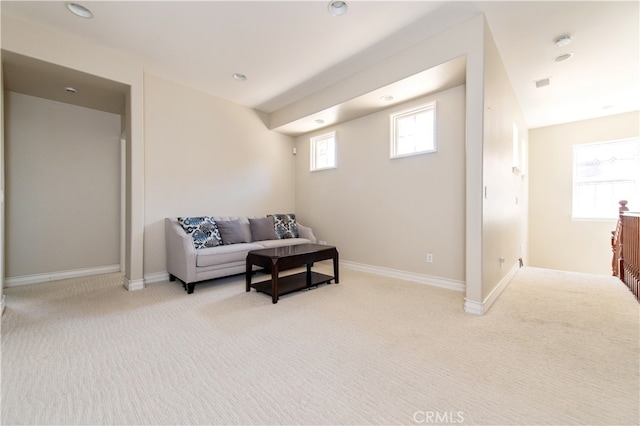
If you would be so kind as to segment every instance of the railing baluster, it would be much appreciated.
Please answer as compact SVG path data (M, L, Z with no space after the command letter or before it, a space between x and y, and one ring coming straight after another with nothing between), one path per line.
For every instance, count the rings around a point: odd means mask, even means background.
M627 201L622 200L619 204L619 219L615 231L612 231L611 243L613 252L612 265L613 274L618 276L625 283L636 298L640 302L640 213L631 213L626 206Z
M615 230L611 232L612 262L612 270L613 276L620 276L621 270L620 261L621 263L621 240L622 216L624 212L628 211L627 204L627 200L620 200L619 203L619 214L618 219Z

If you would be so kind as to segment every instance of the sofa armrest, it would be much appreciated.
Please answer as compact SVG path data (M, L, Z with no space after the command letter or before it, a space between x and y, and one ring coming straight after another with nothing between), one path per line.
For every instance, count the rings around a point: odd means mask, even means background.
M309 239L314 245L317 241L317 240L311 228L305 226L298 223L297 226L298 227L299 237L302 238Z
M196 251L192 239L182 228L175 218L165 218L166 257L167 272L187 283L192 282L196 280Z

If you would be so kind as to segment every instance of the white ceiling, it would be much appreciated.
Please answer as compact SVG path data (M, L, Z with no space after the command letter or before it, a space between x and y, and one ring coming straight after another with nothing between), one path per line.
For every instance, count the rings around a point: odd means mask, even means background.
M64 2L1 1L1 15L53 28L129 54L142 60L147 71L249 107L271 113L368 67L478 13L485 14L515 92L530 128L550 125L640 109L639 2L621 2L567 1L506 2L364 1L351 0L346 15L334 17L327 12L327 1L174 1L88 1L80 2L93 11L94 19L81 19L69 13ZM13 70L5 71L5 84L9 90L22 74L19 58L3 55L3 62L14 64ZM566 33L573 37L573 42L562 48L553 47L553 38ZM565 62L555 63L552 58L569 51L575 55ZM534 81L548 77L551 85L536 90ZM452 84L450 80L434 80L430 90ZM249 79L241 82L231 79L235 72L244 73ZM424 87L409 79L403 87ZM431 79L443 73L432 72ZM424 89L411 95L423 94ZM412 96L406 93L400 99Z

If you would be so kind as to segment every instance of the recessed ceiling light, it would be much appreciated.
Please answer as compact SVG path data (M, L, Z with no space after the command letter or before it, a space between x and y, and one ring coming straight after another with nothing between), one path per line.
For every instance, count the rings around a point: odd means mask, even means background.
M69 86L70 87L65 87L64 89L67 93L71 94L75 94L77 93L77 89L74 88Z
M247 80L247 76L241 73L235 73L231 76L236 80L239 81L243 81Z
M573 55L572 53L568 53L566 54L560 55L554 58L554 62L561 62L566 60L572 57Z
M393 100L394 98L394 97L390 95L380 96L380 100L384 102L389 102Z
M332 16L339 16L345 14L347 11L347 3L344 1L338 0L334 0L329 2L328 9L329 11Z
M554 46L557 47L562 47L567 45L572 42L572 38L570 35L566 34L558 37L554 40Z
M89 9L82 5L81 4L69 2L70 3L66 3L66 6L69 11L74 14L80 17L87 19L93 18L93 14Z

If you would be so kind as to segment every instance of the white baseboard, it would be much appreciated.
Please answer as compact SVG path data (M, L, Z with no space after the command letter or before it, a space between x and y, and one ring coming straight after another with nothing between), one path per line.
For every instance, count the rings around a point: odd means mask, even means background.
M484 304L479 302L472 301L465 298L464 309L467 313L481 316L485 314L484 308Z
M352 269L375 274L419 283L432 286L458 291L464 292L466 288L465 282L451 279L421 274L386 268L346 261L340 261L340 265Z
M506 275L482 302L473 301L465 298L465 312L476 315L483 315L487 313L490 308L500 295L506 288L509 283L518 270L519 268L519 264L515 264Z
M120 264L99 267L85 268L80 269L54 272L5 278L4 283L5 287L12 287L60 280L80 277L110 273L120 272Z
M135 291L139 290L144 289L145 285L145 283L144 279L132 280L128 279L125 275L123 282L124 287L128 290L131 291Z
M144 277L144 281L145 285L151 283L158 282L169 281L169 273L167 272L157 272L159 273L145 274Z

